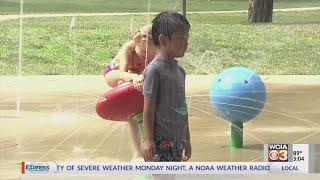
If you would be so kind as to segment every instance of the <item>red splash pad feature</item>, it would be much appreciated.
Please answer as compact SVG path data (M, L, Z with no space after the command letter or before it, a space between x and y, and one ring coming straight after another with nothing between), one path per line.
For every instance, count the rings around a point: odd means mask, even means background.
M104 119L114 121L127 121L129 117L135 114L139 113L143 111L144 97L141 92L135 89L132 83L127 83L129 84L119 86L115 88L103 95L103 96L98 102L96 105L96 111L98 115Z

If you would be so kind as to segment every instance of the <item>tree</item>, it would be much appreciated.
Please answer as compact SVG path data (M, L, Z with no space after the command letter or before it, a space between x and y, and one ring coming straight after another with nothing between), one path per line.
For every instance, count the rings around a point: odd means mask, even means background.
M248 17L249 23L265 23L272 22L273 4L273 0L249 0L249 4Z
M182 8L183 16L186 17L186 0L182 0Z

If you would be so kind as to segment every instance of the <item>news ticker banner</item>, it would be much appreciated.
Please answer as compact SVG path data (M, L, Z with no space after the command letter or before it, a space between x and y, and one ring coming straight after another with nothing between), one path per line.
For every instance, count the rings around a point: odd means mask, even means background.
M78 162L29 162L21 162L21 173L26 175L31 174L90 174L94 175L99 174L263 174L286 173L307 173L312 172L314 165L310 164L312 157L312 152L314 155L314 146L307 144L268 144L264 146L265 162L120 162L92 163L86 162L82 163Z

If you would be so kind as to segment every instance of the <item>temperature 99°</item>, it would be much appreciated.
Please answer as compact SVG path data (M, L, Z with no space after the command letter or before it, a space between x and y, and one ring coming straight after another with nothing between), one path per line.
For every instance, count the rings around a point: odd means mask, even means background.
M298 155L302 154L302 151L293 151L293 155Z

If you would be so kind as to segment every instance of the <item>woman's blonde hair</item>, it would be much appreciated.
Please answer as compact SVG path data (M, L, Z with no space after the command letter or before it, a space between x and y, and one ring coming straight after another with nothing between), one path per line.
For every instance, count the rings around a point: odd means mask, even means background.
M149 43L152 42L152 35L151 37L152 26L150 25L145 25L147 26L143 26L137 29L132 37L132 40L136 42L138 42L143 38L145 38L142 36L146 34L147 37L144 37L148 39Z

